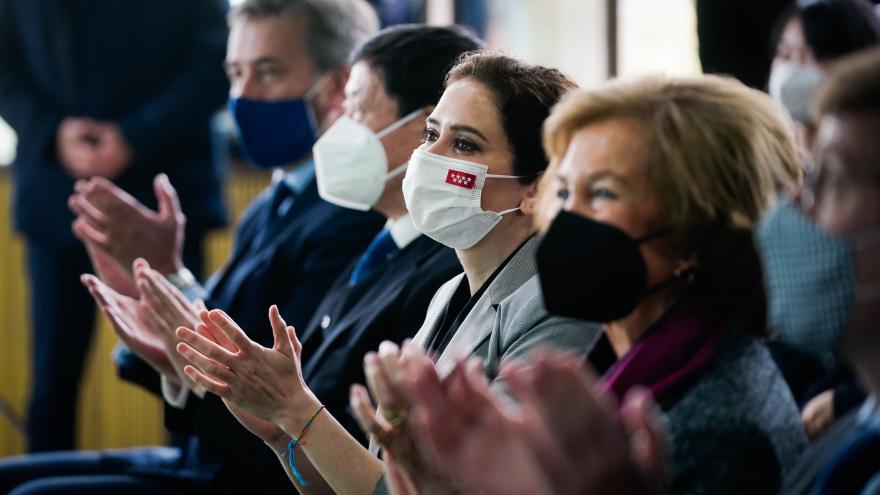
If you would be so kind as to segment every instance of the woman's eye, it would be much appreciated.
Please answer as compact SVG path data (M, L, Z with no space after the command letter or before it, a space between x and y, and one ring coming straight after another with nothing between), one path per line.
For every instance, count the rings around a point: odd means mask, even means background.
M476 151L479 149L476 144L466 139L461 138L457 138L455 141L454 146L457 151L465 153Z
M425 128L422 133L421 140L422 144L423 143L436 141L438 138L437 133L431 129Z
M617 199L617 194L605 187L593 187L590 192L591 197L597 199Z

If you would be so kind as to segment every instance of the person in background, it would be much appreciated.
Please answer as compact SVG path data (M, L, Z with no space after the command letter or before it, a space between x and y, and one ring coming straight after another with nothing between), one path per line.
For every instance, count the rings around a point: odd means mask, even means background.
M226 3L216 0L197 0L189 2L139 0L122 4L109 0L34 3L26 0L1 0L0 5L0 116L12 126L18 137L16 159L12 166L14 224L25 237L32 327L32 384L27 414L27 439L29 452L74 449L78 391L95 321L94 305L78 280L80 274L92 270L86 251L70 233L71 214L65 205L75 180L102 177L131 191L134 196L151 205L155 174L162 173L172 178L180 187L183 211L187 216L187 241L180 254L199 273L203 263L202 246L205 232L226 223L220 191L224 157L211 126L212 115L221 107L227 87L222 70L226 29L223 17Z
M241 428L220 401L202 400L203 392L188 387L180 366L167 352L178 344L172 329L197 320L197 309L170 281L176 282L191 299L203 298L209 307L222 307L246 321L253 317L252 307L277 302L286 316L305 325L332 283L356 256L364 250L383 223L380 215L341 208L320 200L310 153L315 140L342 114L349 53L378 29L374 11L362 0L249 0L238 5L229 15L230 31L226 61L230 84L230 107L245 154L251 163L268 168L289 166L252 205L239 222L229 263L203 287L179 261L182 228L169 237L158 235L163 229L152 212L107 181L96 179L80 185L69 203L79 215L73 228L88 248L108 295L119 298L116 307L147 323L133 336L117 328L120 338L156 369L166 401L166 425L172 431L195 436L184 451L149 448L89 453L63 453L56 457L31 456L0 462L0 492L16 487L16 493L29 493L69 484L72 490L88 491L100 486L117 492L184 493L224 490L243 490L254 482L254 468L236 454L236 433L230 428ZM180 225L182 220L171 183L161 180L160 206ZM148 301L158 299L157 289L180 297L148 314ZM283 471L273 479L271 471L258 479L266 491L287 482ZM265 342L263 311L252 327L254 339ZM86 277L88 284L97 287L97 279Z
M880 234L880 150L876 138L880 125L880 49L873 48L840 61L830 72L816 95L815 109L818 125L815 153L816 170L797 199L797 203L816 225L849 245L848 269L853 276L854 301L847 326L834 328L818 337L823 353L835 352L855 370L870 395L858 412L845 438L831 449L826 446L809 454L817 453L810 468L801 473L802 479L786 486L786 493L812 493L827 494L880 492L880 410L877 405L877 397L880 392L880 335L876 328L880 313ZM792 346L803 346L818 340L811 331L780 335Z
M796 123L798 130L798 142L807 150L811 149L815 131L815 124L809 110L812 95L829 69L841 58L860 50L876 45L880 40L880 21L871 3L866 0L822 0L808 1L798 0L789 4L776 21L776 26L771 36L771 47L773 55L767 87L770 95L787 109Z
M475 52L463 57L448 73L444 93L426 121L422 145L412 153L403 183L403 197L417 231L455 250L465 271L441 286L428 307L423 325L406 348L423 347L436 354L438 372L445 375L459 356L474 355L487 360L486 375L496 379L501 362L523 359L540 346L562 348L585 357L597 335L597 328L589 323L549 315L543 306L534 257L536 242L533 220L538 180L547 163L540 142L540 126L562 93L575 85L557 70L528 64L502 54ZM270 315L276 338L272 349L255 344L223 311L202 312L202 322L194 329L179 329L181 355L193 364L185 368L190 378L227 402L232 410L246 411L239 418L256 432L260 425L274 424L293 440L276 453L298 491L305 493L384 493L383 462L357 442L324 407L303 377L304 348L293 331L273 308ZM381 410L375 423L370 420L376 411L362 386L353 389L354 413L367 432L385 448L385 459L393 456L420 490L448 494L455 481L438 475L420 455L405 428L408 406L404 398L395 395L395 380L405 360L396 344L385 342L365 357L367 383L382 383ZM495 380L495 386L503 389L503 380ZM392 432L384 429L390 425L399 427Z
M770 348L802 409L802 420L811 439L816 439L835 421L864 400L864 392L851 372L832 355L823 355L820 350L827 348L821 339L846 325L852 303L852 278L848 263L850 255L846 243L823 232L806 219L788 198L783 197L777 209L768 213L759 226L756 238L765 267L765 280L769 296L769 323L771 334L810 333L815 338L797 347L772 342ZM829 69L842 57L880 42L880 22L871 5L866 0L820 0L812 2L794 2L784 12L778 21L773 45L774 57L768 86L771 96L785 108L795 121L807 174L811 173L813 158L810 154L816 125L809 111L813 94Z
M798 158L788 125L766 96L729 79L707 76L696 78L651 77L610 83L600 89L569 94L554 110L545 125L545 146L552 161L543 185L543 237L536 258L546 306L549 312L599 322L619 359L591 392L592 382L570 359L538 358L534 372L515 366L508 380L522 405L520 410L489 396L470 366L458 365L459 374L444 380L424 364L405 368L425 442L452 473L468 473L468 487L503 493L584 493L581 476L610 475L603 492L622 493L658 490L671 493L778 493L784 474L807 443L796 406L783 379L760 339L764 329L765 309L760 260L752 242L752 230L761 213L773 202L778 187L794 188L799 177ZM649 412L651 395L665 415L670 439L666 456L659 455L659 431ZM501 444L491 469L468 466L481 446ZM616 472L603 472L623 459L624 473L640 472L640 460L651 460L646 476L618 479ZM632 438L634 453L628 453L626 435L645 431L647 438ZM614 403L624 402L623 425L614 416ZM657 483L660 461L666 462L665 483ZM538 460L534 467L512 470L509 466L525 466L526 459Z

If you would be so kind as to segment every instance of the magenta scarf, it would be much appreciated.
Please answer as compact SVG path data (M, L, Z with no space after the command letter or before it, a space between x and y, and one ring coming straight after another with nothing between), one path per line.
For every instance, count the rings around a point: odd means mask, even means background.
M699 315L692 307L676 306L651 327L602 377L601 388L605 391L613 391L617 399L622 399L628 390L635 385L645 386L652 392L656 400L661 403L704 372L715 356L727 325Z

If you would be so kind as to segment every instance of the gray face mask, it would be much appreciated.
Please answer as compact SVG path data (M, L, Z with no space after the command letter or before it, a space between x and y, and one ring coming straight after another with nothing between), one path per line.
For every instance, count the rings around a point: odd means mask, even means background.
M837 347L848 324L853 305L854 285L851 250L848 242L825 233L806 218L795 205L783 200L776 210L770 212L764 217L756 230L757 247L763 260L768 301L768 325L780 342L791 349L817 361L826 361Z
M778 66L771 73L768 84L768 90L772 98L784 106L794 121L806 124L812 123L812 118L810 114L810 107L813 96L823 79L823 73L816 68L800 64L786 63Z

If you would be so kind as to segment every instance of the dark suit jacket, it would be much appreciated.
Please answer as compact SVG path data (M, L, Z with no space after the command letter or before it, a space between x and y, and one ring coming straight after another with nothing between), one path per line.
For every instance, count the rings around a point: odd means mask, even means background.
M116 182L150 207L155 205L151 184L155 173L166 172L178 191L190 226L214 227L224 223L225 215L220 193L221 164L213 150L220 143L211 132L210 117L225 101L228 87L222 65L225 56L226 28L224 16L226 0L0 0L0 114L18 133L17 157L13 166L16 227L31 238L73 244L67 200L72 191L73 181L58 163L55 145L57 126L67 116L86 116L118 123L134 152L135 160Z
M454 251L424 236L419 236L375 273L351 288L348 284L354 265L340 277L315 314L312 321L302 335L304 364L303 375L308 386L341 424L353 435L364 443L366 439L349 411L349 389L352 384L365 382L363 370L363 357L367 352L376 350L382 341L388 340L400 343L405 339L413 337L424 321L429 303L439 286L463 271Z

